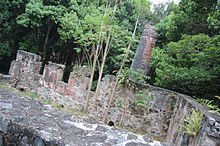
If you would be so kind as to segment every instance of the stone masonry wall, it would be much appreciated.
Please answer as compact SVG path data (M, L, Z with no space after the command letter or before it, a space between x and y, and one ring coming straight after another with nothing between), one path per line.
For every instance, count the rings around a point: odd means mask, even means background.
M115 98L108 113L108 122L111 121L118 125L123 125L127 128L131 128L134 130L147 133L155 138L163 141L167 141L179 146L192 145L204 145L210 142L210 146L214 146L220 144L219 138L220 136L220 120L217 115L209 113L207 109L188 96L164 89L156 87L143 85L139 85L141 89L145 92L145 96L151 97L152 99L148 104L151 108L144 108L134 104L138 97L136 93L120 86L117 89ZM50 63L45 67L43 75L39 74L41 62L40 61L40 56L23 51L18 51L16 60L12 62L10 70L11 80L11 84L15 86L16 88L29 91L36 93L40 97L49 99L57 103L70 107L75 110L79 111L83 111L85 97L87 92L87 88L89 80L90 71L85 67L77 67L70 75L68 82L67 84L62 81L63 73L65 66L60 64ZM115 76L107 75L102 79L101 88L96 106L95 116L100 119L102 119L108 103L115 81ZM205 113L203 122L202 123L202 127L198 135L194 137L189 136L183 132L179 132L182 128L184 124L184 119L187 114L191 112L194 107ZM120 98L126 101L124 105L119 104L116 100ZM94 95L93 91L89 100L91 101ZM92 110L90 106L88 110Z

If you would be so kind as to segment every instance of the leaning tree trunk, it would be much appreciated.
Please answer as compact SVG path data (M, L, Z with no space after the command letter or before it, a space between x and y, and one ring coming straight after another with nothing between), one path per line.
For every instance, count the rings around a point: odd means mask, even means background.
M112 24L109 31L108 38L106 44L105 51L104 49L103 59L100 67L99 76L97 84L97 86L94 99L92 105L92 113L93 115L95 111L95 107L99 94L100 90L101 80L103 72L106 59L107 56L110 48L109 48L111 37L110 31L112 30ZM115 4L113 14L115 15L117 8L117 6L118 0L115 0Z
M99 52L102 46L103 40L104 40L102 34L100 33L98 37L99 39L98 38L98 43L94 56L92 67L90 79L89 83L88 90L85 101L84 110L85 113L88 113L88 109L89 103L90 94L92 86L93 78L94 77L96 64L98 60L99 54ZM102 31L103 30L103 26L104 22L103 20L101 26L100 30ZM109 4L107 0L107 2L105 8L107 8ZM107 11L105 10L104 16L106 16Z
M136 69L140 69L143 70L143 74L146 75L148 75L150 71L150 63L152 48L156 47L155 46L156 37L157 33L156 32L152 26L147 24L146 26L145 24L145 28L141 38L140 42L136 51L136 53L132 62L131 69L138 70Z
M95 107L96 103L100 90L100 85L103 72L106 58L107 54L110 41L110 36L109 34L107 41L107 43L105 49L102 63L100 68L98 82L97 81L97 86L94 99L93 98L92 109L92 113L93 115L95 111Z
M113 87L113 90L110 96L109 102L108 103L107 108L104 112L103 121L105 123L107 119L108 112L110 108L112 102L115 94L117 85L118 85L119 80L118 76L117 78L115 84ZM119 70L118 73L118 75L119 77L121 73L125 64L125 60L127 59L129 54L127 53L129 52L127 52L124 57ZM137 27L139 21L139 17L138 15L135 26L132 36L133 40L134 38L136 33ZM127 50L130 50L131 45L132 41L130 41L129 46L128 44Z
M84 110L85 113L88 113L89 99L92 86L93 79L95 71L96 63L98 58L99 46L100 45L97 45L96 52L94 56L92 67L92 69L89 83L88 90L85 101Z
M100 41L100 40L97 42L100 43L97 48L93 63L93 68L91 74L89 85L89 87L85 102L84 111L86 114L88 111L88 105L90 94L90 92L92 84L94 74L95 70L96 60L97 62L99 54L98 56L99 48L100 50L103 42L103 37L101 42ZM101 68L102 68L100 72L99 71L99 76L102 76L102 74L105 62L105 58L106 58L109 47L110 39L111 37L109 33L108 37L104 55L102 64ZM94 107L96 103L97 98L97 94L95 96L95 100L94 98L92 108L92 113L94 113ZM115 14L117 7L118 0L115 0L115 5L113 13ZM100 80L98 80L97 86L99 89L100 84ZM109 5L108 1L107 0L106 7L107 9ZM103 23L104 23L102 20L101 31L103 28ZM106 15L106 10L104 15L105 17ZM96 93L99 93L98 92L96 88ZM112 25L110 29L110 30L112 29ZM102 36L99 35L99 37L102 37ZM100 39L102 38L98 38ZM99 46L100 44L100 48Z
M52 23L51 25L50 20L47 21L49 21L48 24L47 31L44 43L43 48L43 58L42 67L40 72L43 73L44 67L46 63L48 60L48 42L51 30L52 26Z

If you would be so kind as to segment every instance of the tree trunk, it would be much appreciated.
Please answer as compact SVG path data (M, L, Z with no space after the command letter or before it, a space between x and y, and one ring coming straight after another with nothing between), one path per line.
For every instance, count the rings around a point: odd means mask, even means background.
M98 79L96 91L94 101L93 99L92 110L92 114L94 114L96 102L99 94L100 89L100 85L103 72L106 59L107 55L109 51L109 46L111 37L110 32L112 28L112 26L111 26L108 37L106 44L105 50L104 51L102 63L100 68L99 77ZM113 13L114 15L117 9L117 6L118 0L115 0L115 4Z
M88 91L85 102L84 111L86 113L88 113L88 107L90 94L92 86L92 83L95 71L96 64L98 57L99 46L98 44L96 50L95 55L93 61L92 71L91 74L89 84Z
M73 60L74 60L73 56L77 55L75 54L76 52L75 53L73 49L75 45L76 44L72 44L72 45L68 47L67 54L64 56L68 56L66 58L65 65L68 66L72 65Z
M106 110L105 111L103 119L103 122L106 122L107 119L107 115L109 110L114 97L117 85L119 81L119 78L117 78L115 84L113 88L113 90L111 94L109 102ZM127 52L123 60L119 70L118 72L118 76L120 75L124 66L125 62L125 61L127 58L128 57L128 53ZM132 35L132 38L134 38L136 31L139 20L139 15L136 21L135 28ZM128 46L127 50L130 50L131 45L131 41Z
M88 92L86 96L84 108L84 112L87 113L88 113L88 107L90 94L92 86L92 84L94 76L95 71L96 63L98 59L99 53L100 47L101 49L100 45L101 47L103 42L103 38L102 34L99 34L99 38L97 47L95 53L93 61L93 64L91 74L89 83ZM101 32L103 28L103 20L101 26ZM108 1L106 4L106 9L108 6ZM106 15L106 11L105 10L104 16Z
M93 101L92 108L92 114L94 114L96 102L99 94L100 88L100 84L102 77L103 72L106 59L108 52L109 49L107 48L109 48L110 36L109 34L107 41L107 43L105 49L103 58L99 73L99 78L98 79L97 86L95 94L95 97Z
M41 72L42 74L46 63L47 62L49 57L48 56L48 42L50 33L52 26L52 24L50 24L50 20L48 20L49 22L47 29L46 37L44 42L43 49L43 60L42 65Z

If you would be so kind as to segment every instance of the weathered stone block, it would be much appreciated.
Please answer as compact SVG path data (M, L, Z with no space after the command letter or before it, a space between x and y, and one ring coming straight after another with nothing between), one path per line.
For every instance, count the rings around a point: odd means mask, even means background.
M8 129L9 120L8 122L5 118L1 117L0 120L0 131L4 132L2 133L7 133Z
M34 62L33 64L32 62L31 68L32 66L31 71L31 72L35 74L39 74L40 72L41 67L42 63L40 62Z
M38 55L24 51L20 50L18 50L16 58L16 61L20 61L26 63L27 64L31 62L40 62L41 61L41 57Z
M46 65L44 70L43 77L46 83L47 82L52 82L56 83L58 81L62 81L63 73L65 66L60 64L52 63L48 63L50 64Z
M18 77L16 76L20 75L24 76L25 73L31 73L38 74L40 70L41 66L41 62L39 62L41 58L39 55L34 54L19 50L18 51L17 55L16 60L12 61L10 68L9 73L12 77Z
M76 79L77 81L76 77L77 77L74 72L71 72L69 78L68 82L68 86L71 90L71 88L74 88L74 86L77 86L77 83L79 87L79 82L76 81L76 84L75 81ZM80 77L81 79L81 76Z
M17 77L15 76L21 75L22 70L20 70L24 67L23 66L22 62L20 62L15 60L11 62L10 70L9 71L9 75L13 76L11 77Z
M68 88L68 84L61 81L58 81L56 85L56 90L54 90L62 94L65 94L65 90Z
M213 137L220 138L220 121L218 121L215 119L211 117L209 117L206 119L207 125L206 130L208 135Z
M82 67L75 67L73 71L73 72L70 73L70 76L68 81L69 89L76 88L80 88L78 89L83 90L87 88L89 82L89 78L88 77L90 74L90 69L84 66Z
M81 81L80 88L81 90L85 90L89 88L88 87L90 79L89 77L85 77L82 82Z
M9 75L4 75L0 73L0 82L4 82L9 83L9 81L10 81L12 77Z

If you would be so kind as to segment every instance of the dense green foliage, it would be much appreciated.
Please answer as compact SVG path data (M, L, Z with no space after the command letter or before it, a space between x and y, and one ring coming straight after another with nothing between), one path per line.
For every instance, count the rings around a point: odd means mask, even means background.
M207 95L211 93L215 95L220 91L216 88L220 83L219 77L220 69L220 49L219 51L220 45L220 35L216 35L215 37L210 37L206 35L202 34L201 35L185 36L184 35L183 39L177 42L171 42L168 44L166 49L161 49L157 48L154 50L153 57L154 59L152 63L156 70L157 75L155 83L156 85L161 86L189 94L193 95L202 96Z
M120 84L126 88L128 88L132 90L138 90L137 84L136 84L137 82L143 84L147 84L147 82L145 82L151 78L148 76L143 75L143 70L134 70L127 68L126 68L122 70L121 74L118 75L119 80L119 84Z
M220 94L220 38L219 29L220 31L219 23L220 19L219 10L219 2L216 0L205 0L201 1L197 0L181 0L179 4L173 10L169 15L165 17L156 25L158 32L158 39L157 48L154 48L152 64L153 68L151 73L152 77L152 81L155 85L170 89L201 98L211 98Z
M19 36L23 33L20 26L16 23L16 17L24 11L24 7L22 6L26 3L21 0L17 0L12 2L10 1L0 1L0 64L1 70L2 72L6 72L6 70L8 70L10 63L10 57L15 55L16 53L16 51L14 50L18 49L18 44L21 40Z
M66 64L66 71L70 71L74 64L82 65L83 64L90 65L91 61L94 56L94 52L100 38L100 33L103 40L102 48L105 48L107 36L111 32L111 41L109 55L107 59L108 64L105 67L104 73L111 73L119 68L122 57L125 52L126 47L130 41L134 41L136 43L132 43L132 49L135 49L144 25L150 18L148 13L150 13L150 3L145 0L134 0L118 1L118 7L114 16L113 15L115 0L95 0L91 1L83 0L30 0L28 1L16 0L12 2L10 0L0 1L0 19L1 23L0 32L0 62L6 61L9 67L10 62L14 57L16 50L20 49L39 54L43 57L43 64L49 61ZM138 16L139 16L141 20L134 40L131 36L134 29L135 23ZM130 64L132 56L126 61ZM134 54L134 51L130 51L130 55ZM0 64L0 66L5 66L5 62L4 64ZM1 69L1 71L5 71L8 69ZM101 62L102 56L99 57ZM101 50L98 54L102 54Z
M165 44L171 41L176 41L180 40L183 34L190 35L195 35L200 33L204 33L213 36L219 33L219 29L220 28L215 25L219 25L217 21L219 18L219 8L217 0L202 0L204 1L196 0L181 0L178 6L167 16L163 19L161 21L158 25L157 23L157 28L159 31L159 43L164 44ZM210 25L215 26L214 30Z

